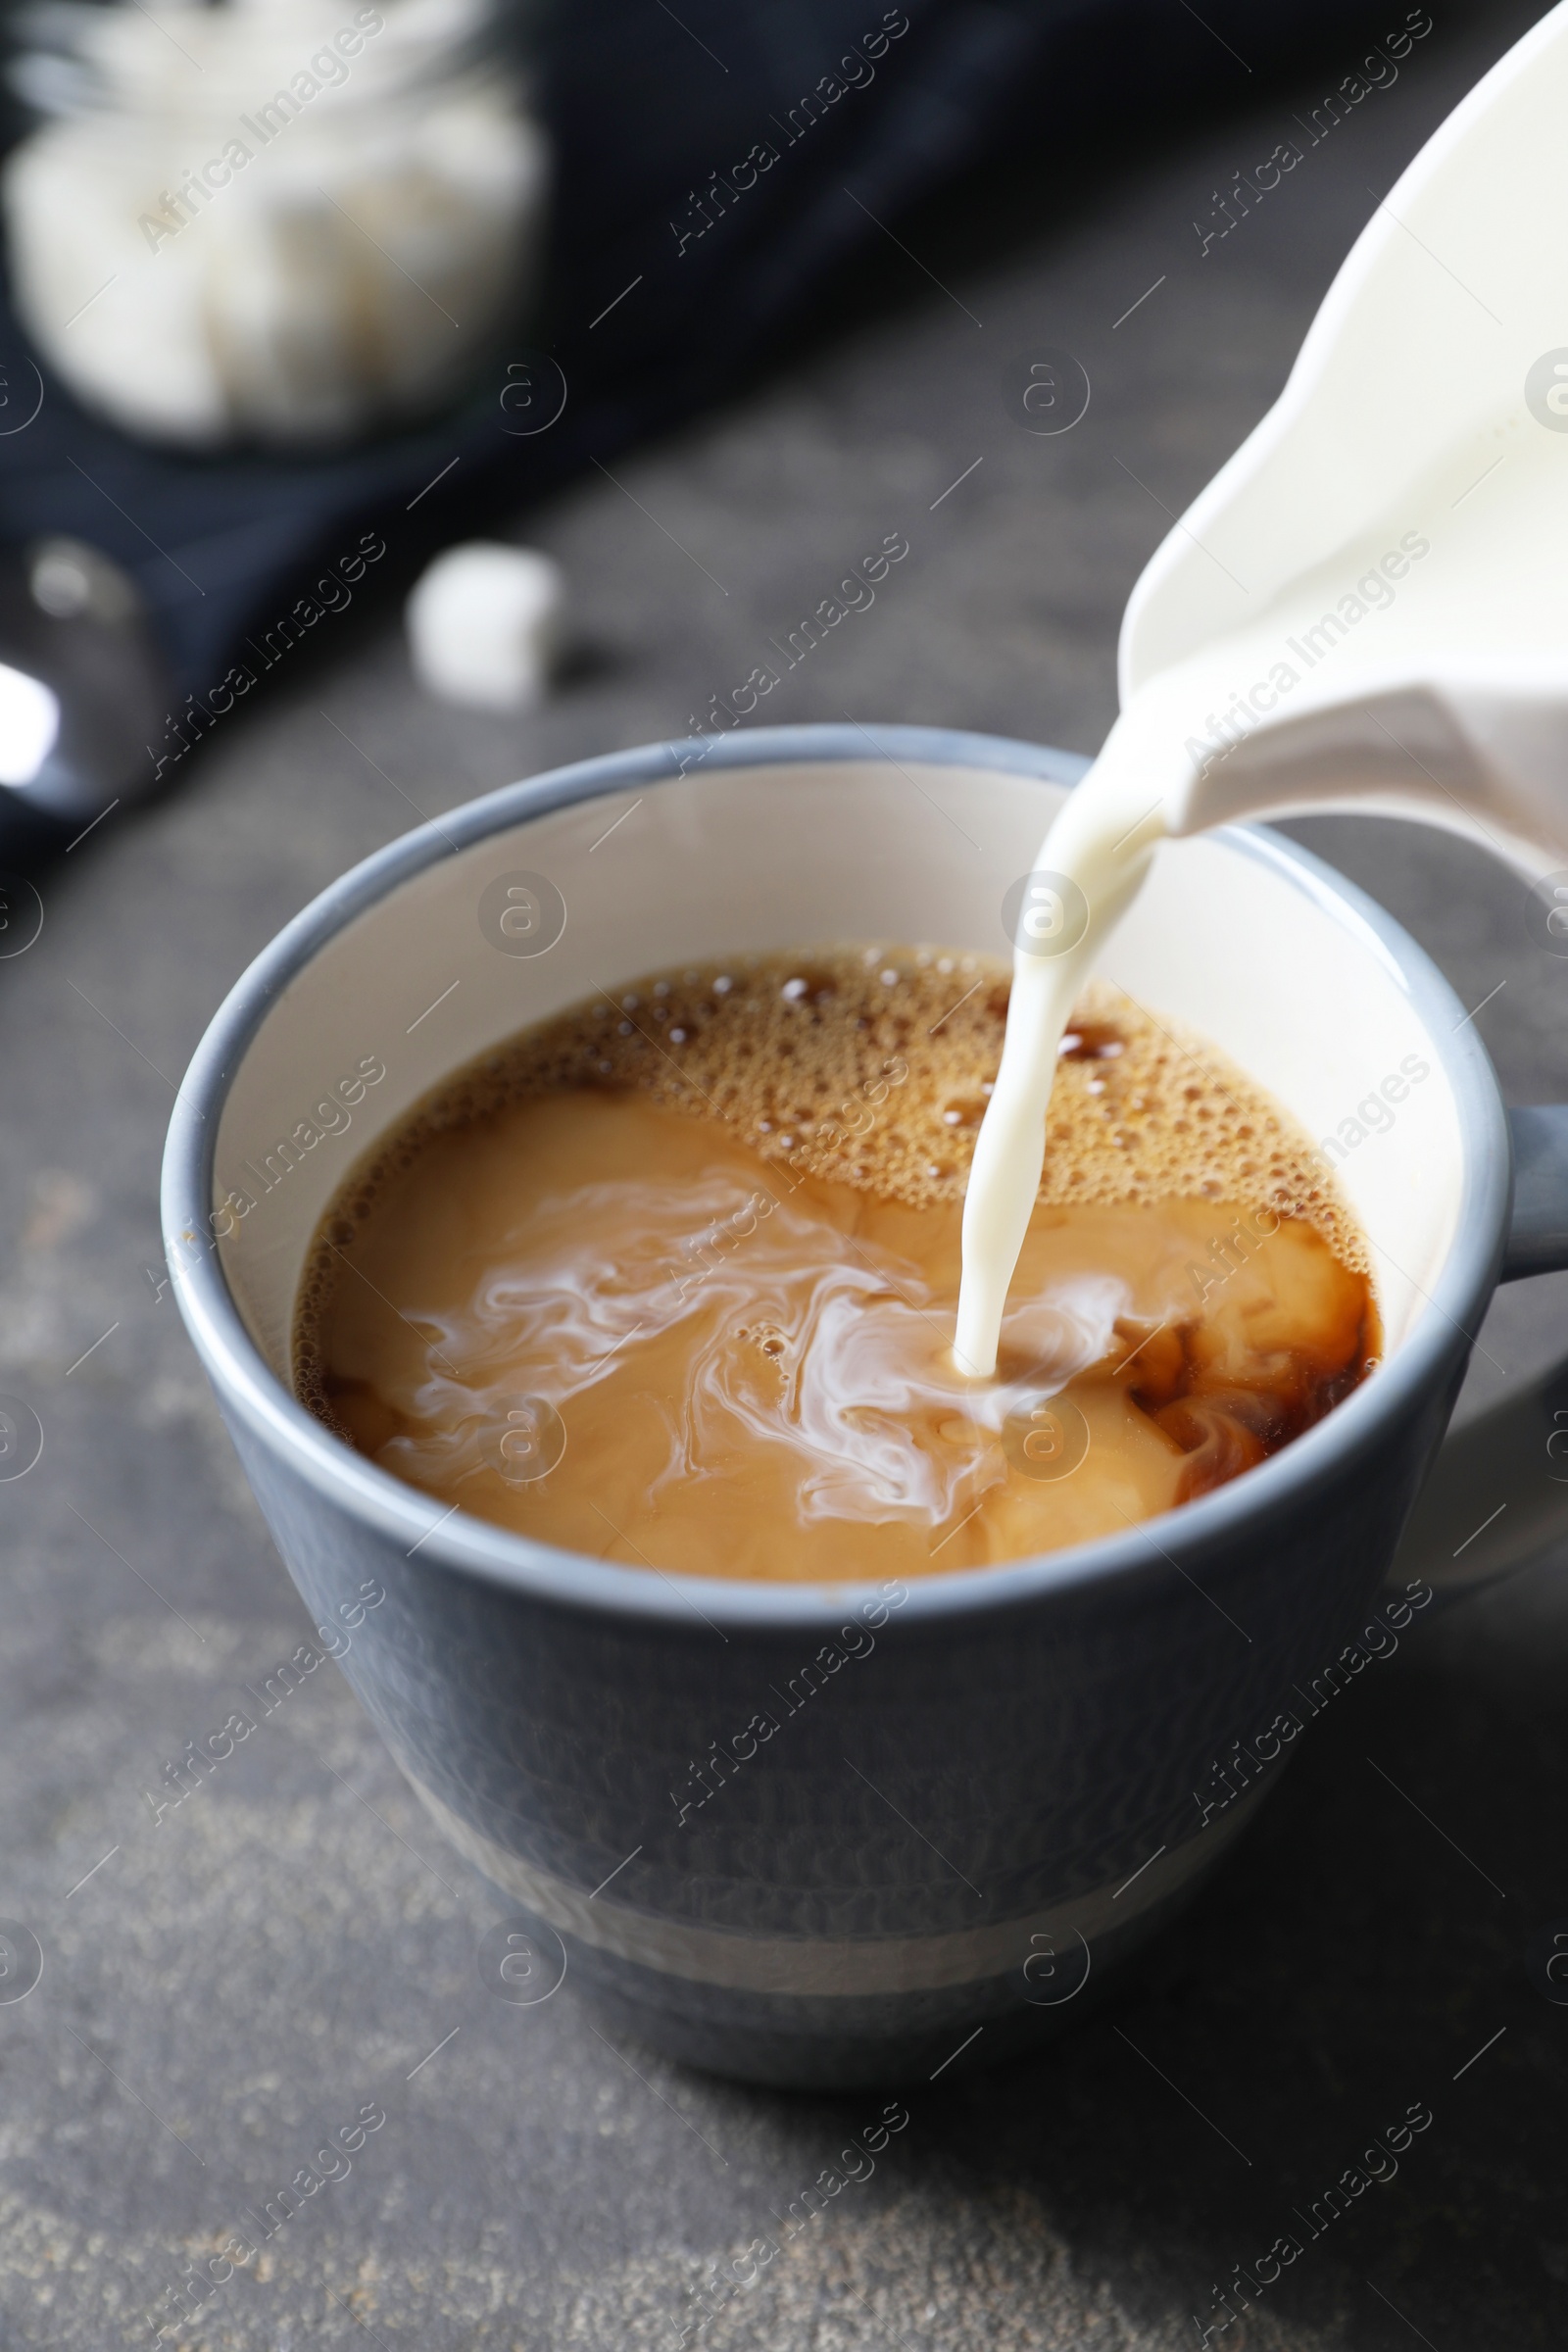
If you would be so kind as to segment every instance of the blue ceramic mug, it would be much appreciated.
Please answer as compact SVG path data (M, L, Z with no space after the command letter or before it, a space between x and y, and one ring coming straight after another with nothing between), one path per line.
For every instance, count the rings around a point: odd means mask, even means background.
M1286 1102L1334 1164L1371 1244L1388 1356L1323 1423L1227 1487L1120 1536L1042 1557L887 1586L727 1583L573 1556L437 1504L339 1443L295 1400L288 1376L295 1296L316 1224L352 1164L443 1076L521 1027L618 981L683 960L864 940L1006 952L1001 909L1083 760L1021 744L919 729L769 729L597 759L497 793L394 843L325 892L251 965L207 1031L178 1098L164 1168L164 1223L181 1307L270 1527L316 1621L358 1624L343 1669L433 1818L525 1921L512 1955L542 1988L569 1972L650 2043L716 2071L782 2083L850 2085L992 2059L1065 2023L1221 1860L1327 1694L1344 1684L1367 1611L1405 1624L1440 1586L1493 1574L1544 1542L1566 1514L1568 1395L1548 1379L1439 1451L1475 1334L1497 1279L1568 1263L1568 1112L1506 1113L1473 1025L1424 955L1382 910L1300 850L1259 829L1167 845L1102 968L1137 1000L1199 1028Z

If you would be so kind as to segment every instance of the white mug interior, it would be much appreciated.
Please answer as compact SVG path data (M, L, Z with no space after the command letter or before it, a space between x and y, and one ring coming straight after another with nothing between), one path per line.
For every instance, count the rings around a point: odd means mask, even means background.
M223 1102L216 1144L213 1216L222 1271L247 1328L277 1381L290 1388L291 1333L299 1285L318 1223L346 1175L422 1097L453 1071L532 1022L663 966L758 952L871 942L1008 954L1001 907L1009 884L1029 872L1063 788L997 769L952 763L824 759L698 767L676 779L635 783L512 823L432 861L329 933L270 1004L239 1060ZM1439 1039L1389 946L1349 900L1263 835L1233 831L1168 844L1099 969L1153 1014L1201 1031L1283 1103L1329 1157L1368 1241L1390 1357L1419 1329L1454 1240L1464 1180L1464 1131ZM509 953L480 905L489 887L518 873L544 877L564 901L565 928L543 954Z

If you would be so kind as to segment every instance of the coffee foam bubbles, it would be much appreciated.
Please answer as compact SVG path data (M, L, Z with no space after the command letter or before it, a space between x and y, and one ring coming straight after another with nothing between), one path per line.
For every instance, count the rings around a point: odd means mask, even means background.
M1000 1061L1012 977L1003 958L927 949L874 947L714 962L640 981L561 1014L446 1081L399 1133L393 1153L402 1158L425 1137L563 1087L635 1088L665 1107L719 1120L764 1159L917 1208L962 1201L977 1136ZM1346 1264L1364 1270L1364 1246L1352 1216L1319 1168L1310 1143L1265 1092L1206 1041L1098 981L1081 991L1062 1047L1048 1122L1041 1203L1153 1203L1175 1198L1221 1200L1298 1216L1316 1227ZM352 1229L386 1169L373 1165L341 1205Z

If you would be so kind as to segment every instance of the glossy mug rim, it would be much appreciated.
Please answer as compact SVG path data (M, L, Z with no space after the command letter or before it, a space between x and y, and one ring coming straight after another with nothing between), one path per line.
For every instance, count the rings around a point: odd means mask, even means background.
M347 871L296 915L236 980L198 1045L176 1097L162 1168L164 1242L183 1318L221 1401L305 1484L437 1569L477 1577L536 1600L598 1615L687 1625L694 1608L711 1624L750 1633L824 1626L880 1587L872 1581L794 1585L732 1580L618 1566L527 1539L461 1511L431 1522L431 1501L333 1438L277 1379L245 1328L211 1240L210 1216L219 1122L240 1062L276 998L324 943L364 911L445 857L524 821L632 785L650 789L701 768L891 761L986 768L1071 786L1091 764L1081 756L980 733L898 725L869 729L807 723L651 746L577 761L497 790L406 834ZM1313 1429L1223 1488L1118 1535L987 1568L966 1568L912 1580L901 1615L906 1628L1036 1602L1090 1586L1135 1588L1169 1565L1158 1536L1178 1520L1185 1549L1224 1541L1306 1498L1321 1475L1371 1454L1424 1387L1443 1378L1459 1337L1470 1343L1501 1265L1513 1176L1508 1127L1493 1067L1457 998L1422 949L1383 907L1319 858L1266 827L1222 827L1226 845L1271 866L1326 908L1342 928L1370 935L1431 1034L1455 1099L1465 1155L1455 1234L1421 1323L1395 1355Z

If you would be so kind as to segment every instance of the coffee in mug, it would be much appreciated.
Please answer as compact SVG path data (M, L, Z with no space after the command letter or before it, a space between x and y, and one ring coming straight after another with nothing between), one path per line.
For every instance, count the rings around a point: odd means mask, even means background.
M965 1176L1001 1051L1010 984L1005 964L977 955L875 946L684 967L594 996L462 1069L414 1109L339 1192L316 1236L296 1314L296 1389L318 1416L365 1454L432 1496L552 1544L662 1571L809 1581L914 1576L1004 1561L1111 1534L1223 1484L1307 1429L1367 1374L1381 1346L1366 1247L1352 1216L1293 1119L1211 1044L1093 983L1063 1039L1041 1183L991 1383L971 1380L953 1358Z

